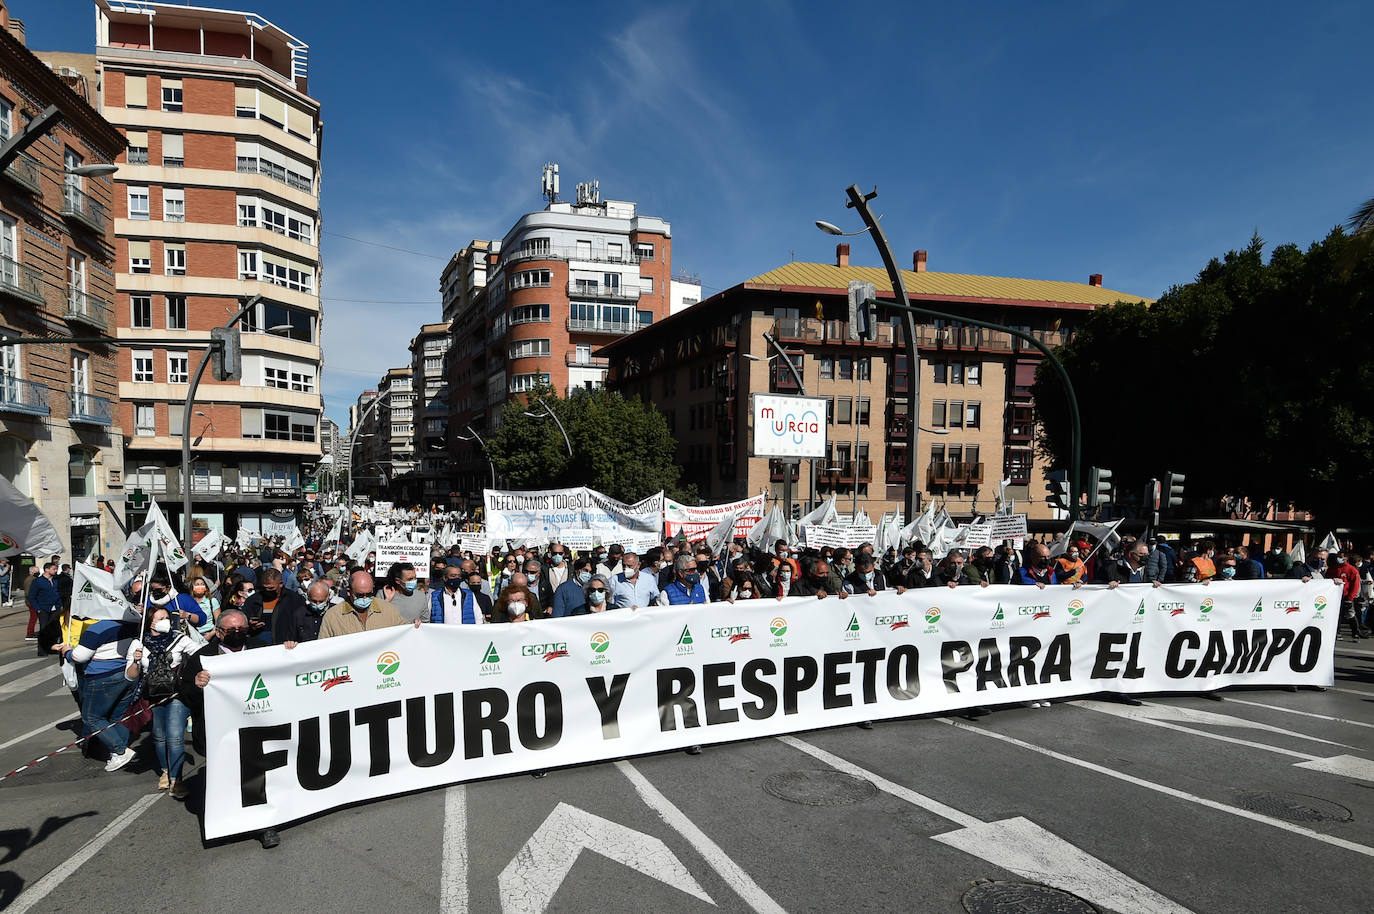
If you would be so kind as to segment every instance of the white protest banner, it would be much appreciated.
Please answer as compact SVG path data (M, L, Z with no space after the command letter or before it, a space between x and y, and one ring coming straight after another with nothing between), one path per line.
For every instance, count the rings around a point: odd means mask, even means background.
M964 545L970 548L999 545L1006 539L1013 539L1015 548L1022 549L1028 535L1026 514L1011 516L993 516L984 523L971 525Z
M113 574L89 565L77 564L73 570L74 577L71 604L71 613L74 618L102 620L120 620L133 608L124 598L114 583Z
M160 558L171 569L178 570L186 566L188 562L178 538L158 506L154 498L150 503L145 524L152 524L160 544L159 552Z
M700 506L688 506L668 498L664 499L664 530L666 538L674 538L683 533L689 541L699 541L728 515L736 513L734 536L746 536L753 527L763 516L766 504L766 495L760 494L755 497L731 503Z
M212 529L203 536L193 547L192 552L196 558L212 562L218 559L228 540L221 531Z
M870 523L854 524L840 528L843 532L844 538L843 546L853 549L865 543L875 544L876 526Z
M204 835L210 839L272 827L343 805L445 784L720 742L1008 702L1065 698L1095 693L1197 692L1237 685L1330 685L1341 594L1337 582L1281 580L1169 586L931 588L819 601L800 598L625 611L499 626L407 626L205 658L208 756Z
M588 532L605 544L661 538L664 495L660 492L632 505L627 505L586 487L554 490L521 491L484 490L485 519L488 535L493 543L503 543L508 539L517 544L538 545L564 539L568 533L581 534Z
M57 554L63 550L61 540L54 526L38 508L33 499L24 495L7 479L0 475L0 556L10 556L25 552L38 556Z
M376 558L375 567L379 576L384 576L394 563L409 562L415 566L417 578L428 580L430 571L430 547L426 544L400 540L380 540L375 545Z

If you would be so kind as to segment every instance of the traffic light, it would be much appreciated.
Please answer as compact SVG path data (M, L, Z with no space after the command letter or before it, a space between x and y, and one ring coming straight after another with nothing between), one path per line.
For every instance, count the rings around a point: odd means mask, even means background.
M801 503L794 503L791 507L791 520L795 522L800 520L802 516L802 507Z
M876 298L876 287L872 282L852 281L848 285L848 301L849 309L848 336L851 341L872 341L877 339L877 320L873 303Z
M1070 488L1066 470L1057 470L1045 473L1047 494L1046 502L1059 509L1068 511L1072 503Z
M237 328L216 327L211 330L212 347L211 352L211 366L214 378L218 381L240 381L242 377L241 350L241 331ZM214 341L218 341L220 345L214 345Z
M1161 502L1162 509L1167 510L1183 506L1184 496L1184 485L1186 478L1184 474L1168 471L1165 477Z
M1087 494L1087 508L1094 508L1111 502L1113 488L1111 480L1113 473L1109 470L1092 466L1090 473Z

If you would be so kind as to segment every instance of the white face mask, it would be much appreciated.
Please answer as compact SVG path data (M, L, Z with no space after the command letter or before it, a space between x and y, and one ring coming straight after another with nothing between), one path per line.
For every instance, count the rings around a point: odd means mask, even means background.
M508 604L507 611L512 618L516 618L525 613L526 604L522 602L509 602Z
M165 634L171 631L171 623L169 619L160 619L152 622L152 630L158 634Z

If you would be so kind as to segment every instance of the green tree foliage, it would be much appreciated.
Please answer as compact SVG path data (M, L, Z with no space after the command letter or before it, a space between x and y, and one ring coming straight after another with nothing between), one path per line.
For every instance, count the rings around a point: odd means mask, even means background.
M1094 312L1060 354L1078 393L1083 420L1083 463L1111 468L1119 486L1138 487L1169 470L1186 474L1190 499L1243 494L1259 507L1271 499L1312 510L1324 525L1368 524L1374 502L1374 413L1364 404L1374 378L1374 251L1338 228L1304 252L1292 244L1277 246L1266 264L1261 239L1208 263L1194 282L1169 289L1154 305L1121 304ZM1040 447L1058 467L1068 465L1070 429L1063 391L1053 372L1042 364L1033 389L1041 431Z
M585 485L630 504L664 489L673 498L692 504L697 502L695 485L681 486L681 468L676 462L676 443L662 414L638 399L628 400L618 393L602 390L589 391L561 400L551 388L543 388L530 393L527 402L517 398L506 403L500 428L487 439L496 469L516 490ZM574 451L571 458L557 426L540 405L546 403L562 423Z

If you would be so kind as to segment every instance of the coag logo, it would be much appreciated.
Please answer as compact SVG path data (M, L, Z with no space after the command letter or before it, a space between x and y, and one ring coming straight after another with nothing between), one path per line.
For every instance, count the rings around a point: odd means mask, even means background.
M323 691L327 691L332 688L339 685L352 682L347 666L329 668L298 674L295 679L296 687L315 685L320 685Z
M892 616L876 616L874 622L875 626L888 626L890 630L897 630L903 628L909 627L909 617L906 615L894 615Z
M1167 602L1165 603L1159 603L1157 607L1158 611L1167 613L1171 617L1186 615L1186 605L1181 602Z
M1017 607L1017 614L1020 616L1030 616L1033 620L1043 618L1049 618L1051 607L1048 605L1023 605Z
M570 656L566 642L530 645L523 645L521 649L522 656L541 656L545 662Z
M730 643L738 643L739 641L751 639L750 628L747 626L728 626L713 628L710 631L710 637L714 639L728 639Z
M1067 604L1067 608L1070 615L1076 617L1081 616L1085 608L1084 603L1078 599L1074 599Z
M781 617L776 617L769 622L769 630L774 637L781 637L787 633L787 623L785 619Z
M1286 615L1299 612L1301 608L1300 601L1292 600L1290 601L1276 601L1274 605L1275 610L1281 612Z
M400 658L395 652L387 651L379 655L376 661L376 667L378 671L384 675L389 676L393 675L399 670L400 662Z

